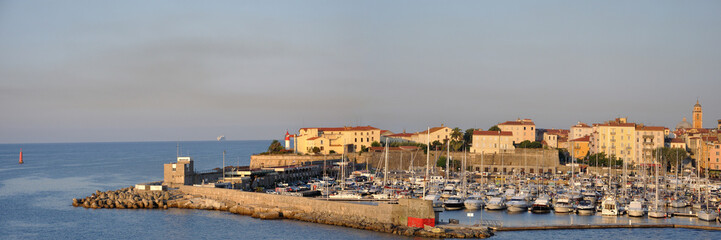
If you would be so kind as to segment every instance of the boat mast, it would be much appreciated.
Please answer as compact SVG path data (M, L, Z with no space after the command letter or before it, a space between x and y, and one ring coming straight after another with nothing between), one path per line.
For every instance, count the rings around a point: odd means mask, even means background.
M426 154L427 158L426 167L425 177L424 178L423 197L425 197L426 189L429 176L429 172L430 156L430 129L428 126L427 133L427 150Z
M384 173L383 180L383 186L385 187L387 183L388 167L388 143L386 143L385 150L385 161L384 170L383 175Z
M446 138L447 151L446 166L446 176L445 183L447 183L450 178L450 163L451 159L450 154L449 148L450 150L450 140Z

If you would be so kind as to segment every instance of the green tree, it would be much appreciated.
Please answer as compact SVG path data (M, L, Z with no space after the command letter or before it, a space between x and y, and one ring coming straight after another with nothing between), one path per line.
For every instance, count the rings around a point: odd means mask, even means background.
M495 125L491 127L487 130L490 131L501 131L501 129L496 125Z
M472 143L473 133L476 129L472 128L470 128L465 131L463 135L463 139L469 144Z
M447 160L446 156L441 156L437 159L436 166L439 167L445 168L446 160Z
M664 147L652 150L653 158L654 159L659 155L660 155L662 162L666 167L668 171L679 168L680 164L682 164L684 159L689 157L688 153L685 149L679 148L675 148ZM678 170L673 170L676 171Z
M377 141L375 141L371 143L371 147L381 147L381 144Z
M442 149L440 148L444 146L444 144L437 140L432 142L430 147L431 147L432 150L440 149Z
M522 142L518 145L518 148L542 148L542 144L540 142L536 141L532 142L528 140L526 140Z
M318 147L313 147L312 150L313 153L317 154L321 152L321 149Z
M336 151L335 150L331 150L330 149L329 154L336 154Z
M452 140L460 141L462 139L463 135L462 130L460 128L456 127L457 128L453 128L451 133L450 136Z
M450 145L451 150L454 151L461 151L464 144L464 142L462 141L451 140Z
M274 154L275 153L280 153L284 152L284 148L281 143L277 140L273 140L269 147L268 148L268 153Z

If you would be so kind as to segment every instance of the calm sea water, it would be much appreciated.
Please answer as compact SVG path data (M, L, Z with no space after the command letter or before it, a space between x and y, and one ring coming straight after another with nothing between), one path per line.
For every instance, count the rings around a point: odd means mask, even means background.
M288 220L264 221L224 212L181 209L159 210L93 209L75 208L71 206L71 199L87 196L96 190L107 191L129 186L142 182L162 180L162 164L175 161L176 153L176 142L143 142L139 143L83 143L61 144L0 144L0 239L218 239L230 238L237 239L397 239L402 237L388 234ZM581 238L604 239L720 239L721 234L716 232L680 229L612 229L607 230L550 231L534 232L501 232L492 239L577 239ZM247 165L251 154L265 151L270 141L209 141L205 142L180 142L182 154L194 157L196 170L210 169L222 165L222 149L227 149L226 164ZM485 219L503 220L506 225L540 224L544 222L567 222L582 223L604 220L599 216L589 217L521 214L513 215L497 212L483 212ZM455 218L467 222L472 222L463 211L443 212L442 218ZM23 148L25 164L18 165L19 148Z

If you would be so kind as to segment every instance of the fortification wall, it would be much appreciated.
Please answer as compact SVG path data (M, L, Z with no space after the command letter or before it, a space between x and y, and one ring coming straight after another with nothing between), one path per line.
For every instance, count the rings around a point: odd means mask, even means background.
M398 204L392 204L380 203L376 206L372 205L320 200L311 198L298 197L241 191L228 189L196 187L192 186L182 186L178 189L185 193L223 201L232 201L244 205L248 204L263 205L281 208L293 208L307 212L322 213L337 216L342 216L353 219L361 219L367 221L388 224L407 225L407 218L409 217L430 219L435 217L431 203L432 202L418 199L399 199Z

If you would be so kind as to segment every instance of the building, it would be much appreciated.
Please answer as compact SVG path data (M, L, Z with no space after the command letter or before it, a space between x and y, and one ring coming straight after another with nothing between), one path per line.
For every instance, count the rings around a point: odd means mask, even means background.
M195 178L194 165L193 160L189 157L178 157L176 162L172 163L164 164L164 184L168 186L191 185L195 183L194 178Z
M514 145L527 140L533 142L536 138L536 127L534 122L530 119L519 119L515 121L508 121L497 125L502 131L507 132L511 132L513 136L512 140Z
M590 139L590 135L587 135L583 137L570 140L570 145L571 149L569 151L570 154L577 159L582 159L588 155L589 151Z
M418 143L427 144L432 143L436 141L443 143L448 139L449 139L452 132L452 129L444 126L442 123L440 127L433 127L427 130L415 133L411 137L411 141Z
M674 148L687 149L686 142L685 143L684 139L678 138L672 138L674 139L670 139L669 143L669 147L672 148Z
M515 148L513 144L513 135L511 132L501 131L473 131L472 144L469 152L476 153L493 153L506 152L513 151Z
M576 139L581 138L585 136L591 135L592 131L593 133L593 128L585 123L579 122L577 124L570 127L570 132L568 138L572 139Z
M568 140L569 130L561 129L545 129L543 135L543 139L542 143L547 146L551 148L568 148Z
M716 143L711 146L710 147L708 161L709 159L709 169L712 170L721 170L721 143Z
M373 142L380 141L380 129L369 126L358 126L354 127L317 128L301 128L297 137L297 151L302 154L313 153L313 148L318 147L321 154L328 154L332 151L339 154L359 151L364 148L370 147Z
M596 145L599 152L603 152L609 155L623 160L627 163L635 160L635 153L634 149L636 145L635 123L626 123L626 118L618 118L613 121L609 121L602 124L595 124L596 130L598 135L595 141L597 141Z
M693 128L697 128L698 129L703 128L703 115L702 108L698 100L697 99L697 103L694 105L692 113L693 117Z
M635 155L634 164L647 163L655 158L653 155L654 148L655 149L664 147L665 143L665 127L653 126L645 126L642 124L637 124L635 128Z

